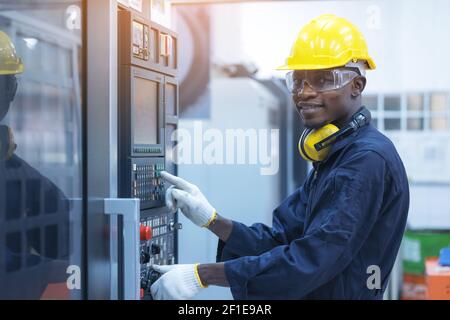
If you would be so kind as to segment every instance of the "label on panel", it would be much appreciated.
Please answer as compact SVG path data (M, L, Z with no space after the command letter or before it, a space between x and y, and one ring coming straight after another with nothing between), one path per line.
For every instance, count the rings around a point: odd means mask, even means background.
M133 38L133 56L140 59L145 60L149 60L149 30L148 26L133 20L132 26Z

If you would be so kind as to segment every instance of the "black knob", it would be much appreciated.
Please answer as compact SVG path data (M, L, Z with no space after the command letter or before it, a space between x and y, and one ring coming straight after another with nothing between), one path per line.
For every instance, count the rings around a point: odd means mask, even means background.
M158 254L162 251L161 250L160 246L156 244L152 244L151 247L151 253L154 255Z
M140 262L141 264L145 264L149 262L150 260L150 256L147 252L141 251L140 258Z

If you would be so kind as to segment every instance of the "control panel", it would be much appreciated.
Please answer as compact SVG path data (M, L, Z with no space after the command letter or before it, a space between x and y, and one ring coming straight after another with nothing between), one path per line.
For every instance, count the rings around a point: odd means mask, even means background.
M150 215L141 219L140 232L140 253L141 273L140 277L141 281L141 298L151 299L150 286L159 278L159 274L152 268L152 264L161 265L168 265L176 263L175 231L180 229L181 225L176 222L175 215L171 213L157 214L152 214L149 212Z
M172 31L151 21L135 12L130 11L120 5L118 9L119 79L119 115L118 119L119 133L119 188L120 197L140 199L140 271L141 299L151 299L150 287L160 276L151 266L156 265L169 265L177 263L177 231L182 227L177 221L177 214L169 211L165 204L166 185L161 177L161 171L167 171L175 175L178 171L172 156L174 145L170 138L178 126L178 82L176 78L178 69L177 62L177 35Z
M120 47L119 55L124 63L131 65L135 65L142 68L173 76L176 76L178 69L178 38L176 33L169 29L145 18L136 13L126 10L121 10L118 14L119 23L121 27L119 31L121 34L121 39L124 45Z
M131 193L130 197L139 198L140 200L141 209L147 209L155 207L162 207L165 203L165 185L160 175L160 172L165 170L165 163L164 158L133 158L130 160L131 164L131 170L128 171L131 173L130 179L131 187L130 189Z

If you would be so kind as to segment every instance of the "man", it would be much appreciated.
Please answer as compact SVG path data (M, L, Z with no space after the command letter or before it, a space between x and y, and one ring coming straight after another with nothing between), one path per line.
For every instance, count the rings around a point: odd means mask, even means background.
M375 65L368 53L364 38L356 28L346 20L332 15L322 15L308 23L301 31L283 70L292 70L287 76L287 82L296 106L316 148L306 148L308 143L302 140L300 144L302 155L313 161L314 168L302 186L274 211L272 228L259 223L249 227L220 216L196 186L164 172L163 177L174 186L168 188L166 202L174 211L178 208L197 225L207 228L219 237L218 264L154 266L163 276L150 288L155 299L190 299L207 285L230 286L234 299L382 299L400 244L406 223L409 204L409 192L406 174L401 160L391 142L369 123L371 113L361 107L361 96L366 84L365 69L374 69ZM326 150L319 151L315 143L334 133L334 137ZM314 135L331 126L334 130L318 140Z
M23 63L17 55L15 48L8 35L0 30L0 299L40 299L50 283L64 282L64 288L67 276L66 269L68 265L69 249L68 229L69 225L69 205L68 201L60 189L15 153L17 147L14 140L12 129L3 123L5 118L16 95L18 84L16 76L24 71ZM68 296L67 288L63 293Z

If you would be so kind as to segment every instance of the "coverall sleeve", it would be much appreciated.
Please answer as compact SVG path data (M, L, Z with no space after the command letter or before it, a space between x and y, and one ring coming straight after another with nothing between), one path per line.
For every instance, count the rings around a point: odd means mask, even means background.
M336 170L324 187L321 198L317 200L318 205L313 209L314 221L304 235L285 245L278 246L269 251L258 256L247 256L225 262L225 271L234 299L303 299L307 294L331 280L346 268L358 252L371 230L376 220L381 207L385 182L386 167L384 159L376 153L371 151L357 153Z
M272 249L277 246L289 243L291 234L299 235L303 232L304 215L306 206L306 196L302 186L284 201L279 207L274 210L272 227L260 223L254 224L249 227L239 222L233 221L233 229L226 243L219 240L217 255L217 262L225 261L243 256L252 256L259 255Z

